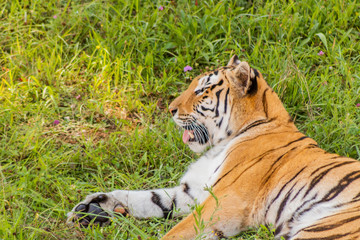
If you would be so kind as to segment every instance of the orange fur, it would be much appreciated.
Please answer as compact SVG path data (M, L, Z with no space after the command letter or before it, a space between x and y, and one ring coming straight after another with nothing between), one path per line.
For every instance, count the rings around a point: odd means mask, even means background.
M239 63L235 56L226 67L218 69L218 77L225 82L221 87L230 89L230 95L231 115L228 127L232 130L227 139L235 141L228 150L221 173L212 187L212 191L218 200L218 205L214 197L210 196L203 203L202 219L208 224L205 230L206 238L216 238L220 236L231 236L249 228L261 224L271 224L278 229L278 234L290 239L360 239L360 199L358 195L360 191L360 163L355 160L328 153L318 147L316 142L298 131L277 95L268 85L261 74L244 63ZM170 104L170 110L176 109L181 114L192 114L193 106L199 104L200 99L205 95L215 100L215 92L218 88L206 92L198 97L194 92L200 78L208 76L211 72L202 75L194 79L189 88ZM173 228L163 239L192 239L196 237L194 212ZM257 85L256 92L249 93L253 83L249 80L255 78ZM298 226L293 226L294 221L305 226L292 232ZM310 205L300 208L307 200ZM223 96L219 101L225 101ZM259 125L252 126L254 122Z

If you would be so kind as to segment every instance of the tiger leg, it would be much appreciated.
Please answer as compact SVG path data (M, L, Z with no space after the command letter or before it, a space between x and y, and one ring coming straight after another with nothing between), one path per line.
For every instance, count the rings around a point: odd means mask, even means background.
M118 190L107 193L95 193L87 196L85 200L76 205L68 215L68 223L79 221L82 226L86 226L91 223L95 223L101 225L105 224L109 222L109 215L112 216L114 212L124 215L130 215L139 218L164 217L179 216L190 212L190 205L194 205L196 195L192 196L189 192L189 187L185 184L173 188L165 189L148 190L140 191L134 191Z
M210 195L199 208L203 207L200 215L195 211L190 214L168 232L163 238L163 240L176 239L194 239L199 236L202 239L220 239L220 238L233 236L238 234L249 227L249 222L250 208L240 202L238 197L233 195L228 194L216 199Z

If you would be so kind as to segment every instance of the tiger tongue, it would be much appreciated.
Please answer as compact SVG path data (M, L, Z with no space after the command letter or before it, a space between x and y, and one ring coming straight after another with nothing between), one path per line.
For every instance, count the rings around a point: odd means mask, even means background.
M183 134L182 139L185 144L191 139L189 138L193 138L194 137L193 132L192 130L185 130Z

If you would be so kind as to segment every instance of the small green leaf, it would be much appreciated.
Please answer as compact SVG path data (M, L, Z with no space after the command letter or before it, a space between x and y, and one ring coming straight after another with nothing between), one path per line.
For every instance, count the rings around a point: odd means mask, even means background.
M322 41L328 51L328 47L326 38L324 34L322 33L318 33L315 35L319 36L320 40Z

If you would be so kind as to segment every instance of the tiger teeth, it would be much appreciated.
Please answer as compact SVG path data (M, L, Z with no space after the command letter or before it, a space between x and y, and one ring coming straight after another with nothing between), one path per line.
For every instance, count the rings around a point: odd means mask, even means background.
M193 133L194 132L190 132L188 133L190 137L190 138L194 138L195 137Z

